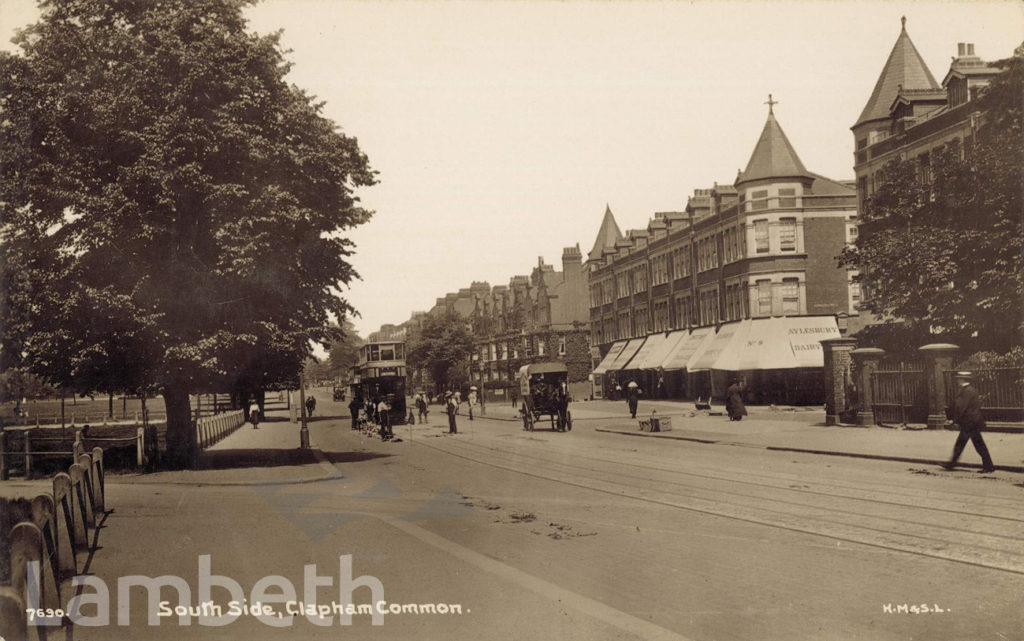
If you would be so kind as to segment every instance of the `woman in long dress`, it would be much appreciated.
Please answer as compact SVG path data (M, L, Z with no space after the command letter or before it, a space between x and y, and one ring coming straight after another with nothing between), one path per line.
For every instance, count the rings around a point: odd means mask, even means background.
M734 379L727 392L726 410L731 421L739 421L747 414L742 397L743 386L738 379Z

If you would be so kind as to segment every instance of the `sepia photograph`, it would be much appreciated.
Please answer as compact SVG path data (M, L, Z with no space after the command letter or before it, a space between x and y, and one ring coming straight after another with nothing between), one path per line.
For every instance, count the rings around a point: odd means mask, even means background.
M284 640L289 639L640 641L1024 641L1024 3L1006 0L0 0L0 641Z

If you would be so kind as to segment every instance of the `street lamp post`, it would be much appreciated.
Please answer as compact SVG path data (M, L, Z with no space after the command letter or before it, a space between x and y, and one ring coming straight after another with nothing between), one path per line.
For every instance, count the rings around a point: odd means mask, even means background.
M305 403L305 392L304 375L300 373L300 404L299 408L300 414L300 449L310 449L309 433Z

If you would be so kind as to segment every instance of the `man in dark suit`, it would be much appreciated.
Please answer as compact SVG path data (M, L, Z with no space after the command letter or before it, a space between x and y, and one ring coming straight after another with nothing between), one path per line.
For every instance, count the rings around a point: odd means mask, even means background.
M995 469L987 447L980 432L985 426L978 392L971 384L972 374L968 372L958 372L955 377L958 389L954 404L952 421L961 429L955 443L951 460L943 466L947 469L954 468L968 440L972 442L982 459L982 468L978 473L990 473Z

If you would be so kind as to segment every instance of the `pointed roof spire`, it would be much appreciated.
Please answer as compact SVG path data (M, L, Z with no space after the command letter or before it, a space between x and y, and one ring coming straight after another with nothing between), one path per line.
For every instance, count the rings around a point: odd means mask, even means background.
M602 255L602 250L606 247L614 247L616 242L624 237L622 234L619 227L616 222L608 204L606 204L606 210L593 247L588 254L588 260L600 259Z
M769 115L745 170L737 177L736 184L767 178L790 177L807 177L811 176L800 160L796 152L778 123L773 112L773 106L778 103L769 96Z
M901 85L904 90L938 90L940 87L921 57L906 31L906 19L904 15L901 19L901 31L893 48L881 72L870 97L854 127L869 121L881 119L888 119L890 107L898 92Z

